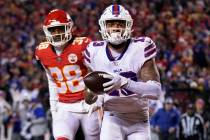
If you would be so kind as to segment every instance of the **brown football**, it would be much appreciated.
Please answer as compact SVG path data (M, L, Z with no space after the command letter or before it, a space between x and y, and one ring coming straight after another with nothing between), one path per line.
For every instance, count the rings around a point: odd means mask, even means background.
M110 81L110 79L106 78L103 77L103 74L108 74L108 73L100 71L93 71L95 72L91 72L87 74L84 78L84 82L87 88L88 88L93 92L95 93L93 94L103 94L104 92L103 83Z

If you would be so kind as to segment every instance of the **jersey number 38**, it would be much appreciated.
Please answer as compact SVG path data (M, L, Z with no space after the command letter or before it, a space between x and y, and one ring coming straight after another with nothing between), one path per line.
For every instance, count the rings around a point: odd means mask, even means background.
M62 68L62 69L58 67L49 67L49 70L51 75L56 83L58 92L59 93L63 94L68 93L73 93L78 92L84 90L85 86L83 81L82 72L79 66L77 65L67 65Z

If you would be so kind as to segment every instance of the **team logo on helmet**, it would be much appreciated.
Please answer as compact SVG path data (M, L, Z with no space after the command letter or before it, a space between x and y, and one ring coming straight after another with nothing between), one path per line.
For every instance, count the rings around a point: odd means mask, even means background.
M72 53L73 54L69 54L68 57L68 61L71 63L75 63L79 60L78 59L77 55Z

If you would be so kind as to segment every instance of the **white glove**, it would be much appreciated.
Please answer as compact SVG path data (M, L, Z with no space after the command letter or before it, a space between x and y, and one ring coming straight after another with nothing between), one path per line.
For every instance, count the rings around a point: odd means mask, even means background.
M88 114L89 117L94 111L98 110L102 110L104 101L104 95L98 95L98 98L96 102L91 105L90 106Z
M103 123L102 122L104 112L103 111L103 107L98 105L95 103L93 104L92 104L90 108L88 113L88 117L91 117L92 113L96 111L98 111L95 113L97 113L99 124Z
M119 89L123 86L128 83L128 79L124 77L117 74L111 73L107 74L103 74L103 77L106 78L110 79L112 81L107 82L103 84L104 90L105 92L109 93L115 90Z
M88 116L91 116L92 113L101 108L103 107L99 105L98 105L95 103L91 105L90 106L88 113Z

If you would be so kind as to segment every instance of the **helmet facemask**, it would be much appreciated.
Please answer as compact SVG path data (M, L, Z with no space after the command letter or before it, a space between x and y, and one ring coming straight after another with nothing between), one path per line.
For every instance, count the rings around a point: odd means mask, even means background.
M102 36L103 40L109 42L114 45L118 45L126 41L131 38L132 28L133 23L133 19L131 17L129 13L125 8L120 5L112 5L108 7L107 7L101 16L99 20L100 32ZM114 22L124 23L124 27L122 28L114 27L110 29L111 28L107 27L107 23L111 21ZM113 12L114 7L118 7L118 11L116 13L115 9Z
M111 44L118 45L124 42L128 39L130 38L131 34L132 30L131 32L131 27L128 23L127 21L123 20L107 20L102 22L103 26L102 24L103 27L100 31L102 35L102 38L107 41L111 43ZM111 22L119 22L120 26L121 27L110 27L110 25L108 25L113 23Z
M45 33L47 41L49 41L53 46L57 47L61 47L69 41L72 37L71 31L72 27L72 23L71 22L66 24L62 24L47 26L43 26L43 29ZM58 30L57 32L55 31Z

